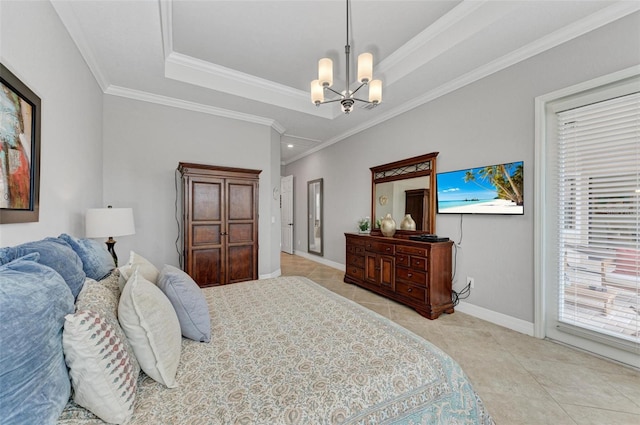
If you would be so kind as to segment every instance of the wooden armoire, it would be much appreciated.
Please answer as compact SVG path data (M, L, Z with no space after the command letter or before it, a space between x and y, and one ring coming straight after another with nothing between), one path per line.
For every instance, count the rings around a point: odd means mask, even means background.
M195 281L201 287L214 286L256 279L258 275L258 186L260 170L233 168L180 162L178 168L182 182L182 214L183 268Z

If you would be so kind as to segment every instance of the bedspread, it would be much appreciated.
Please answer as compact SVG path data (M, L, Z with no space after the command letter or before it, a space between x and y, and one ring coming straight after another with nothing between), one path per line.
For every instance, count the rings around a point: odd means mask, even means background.
M183 339L181 360L177 375L178 388L168 389L141 373L132 424L445 424L494 424L490 416L458 364L440 349L389 320L302 277L281 277L203 289L211 311L212 337L209 344ZM58 422L63 424L102 423L88 412L70 403Z

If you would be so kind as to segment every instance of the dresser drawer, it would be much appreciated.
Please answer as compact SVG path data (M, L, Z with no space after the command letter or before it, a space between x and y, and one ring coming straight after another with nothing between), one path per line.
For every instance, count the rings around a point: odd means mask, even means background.
M406 246L401 245L397 246L397 252L400 253L413 255L425 257L427 256L427 250L426 248L422 248L410 246Z
M409 255L401 254L396 254L396 265L409 267L410 265L410 257Z
M364 256L362 255L347 254L347 266L354 266L364 268Z
M355 245L364 246L365 244L365 239L361 237L349 236L347 236L347 244L350 245Z
M427 259L423 257L416 257L412 256L410 259L410 266L415 269L422 270L427 270Z
M400 268L399 266L396 270L396 278L411 282L418 284L422 286L426 286L427 282L427 276L425 272L412 269Z
M395 246L392 244L381 242L373 241L365 243L365 247L367 251L375 252L392 255L395 251Z
M396 281L395 289L397 294L417 300L423 302L425 301L425 288L412 285L404 282Z
M347 245L347 253L359 255L363 255L365 250L364 248L364 244L362 245Z
M361 281L364 277L364 272L363 268L357 267L353 265L348 265L346 268L346 274L351 277Z

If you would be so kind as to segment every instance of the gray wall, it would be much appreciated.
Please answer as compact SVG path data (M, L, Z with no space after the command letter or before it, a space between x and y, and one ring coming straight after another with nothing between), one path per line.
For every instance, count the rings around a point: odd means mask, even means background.
M56 236L63 232L80 236L84 235L84 213L87 208L100 206L102 199L102 92L53 8L49 2L8 2L0 1L0 61L42 99L40 200L40 213L39 222L22 224L4 224L0 226L0 246L12 245L49 236Z
M325 185L325 259L341 264L345 262L344 232L355 232L357 219L370 214L370 167L434 151L438 151L438 171L446 171L513 161L523 160L525 165L525 216L462 216L462 226L460 215L437 216L437 234L462 242L457 254L457 268L454 289L461 290L467 276L475 277L475 288L466 302L483 308L531 323L534 316L533 244L534 226L533 212L534 128L534 97L640 63L640 40L638 36L640 14L636 13L442 97L286 166L284 173L295 176L295 250L306 251L306 181L322 177Z
M120 238L116 249L120 256L126 258L130 250L137 251L159 267L165 264L178 265L178 254L175 246L178 230L175 214L176 191L175 186L175 171L180 161L261 170L259 196L259 275L270 276L279 269L279 256L272 254L279 244L279 218L272 224L276 202L273 198L272 187L279 187L279 135L274 136L270 127L206 114L118 97L105 95L104 100L104 203L119 207L133 207L136 226L136 235Z

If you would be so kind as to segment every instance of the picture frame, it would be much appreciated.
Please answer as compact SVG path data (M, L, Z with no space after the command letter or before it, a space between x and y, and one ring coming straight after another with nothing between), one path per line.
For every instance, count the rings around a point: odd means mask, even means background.
M0 179L0 224L38 222L39 218L40 159L41 135L41 99L5 66L0 63L0 121Z

